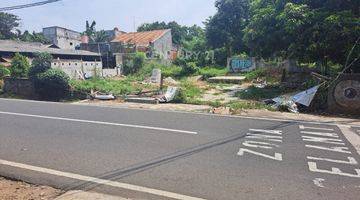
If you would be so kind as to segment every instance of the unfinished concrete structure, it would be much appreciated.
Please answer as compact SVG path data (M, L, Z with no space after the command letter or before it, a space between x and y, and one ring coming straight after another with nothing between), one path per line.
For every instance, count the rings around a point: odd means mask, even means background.
M80 49L93 52L99 53L102 55L102 59L104 68L119 68L123 65L124 55L131 54L137 52L143 52L147 54L148 59L156 59L164 61L167 63L172 60L172 53L173 47L171 30L170 29L166 30L159 30L143 32L129 33L125 33L120 31L114 30L117 35L111 42L95 43L82 43Z
M158 30L142 32L138 32L122 34L118 35L115 39L110 42L115 43L120 43L126 45L131 45L135 46L136 50L139 51L148 53L148 57L157 57L161 59L170 60L171 58L171 52L173 49L172 36L171 29L167 29L165 30ZM122 52L117 52L120 53Z
M45 37L46 38L53 44L57 46L62 49L72 49L74 50L81 45L81 34L78 32L64 28L56 26L52 26L54 27L49 27L43 28L43 33Z

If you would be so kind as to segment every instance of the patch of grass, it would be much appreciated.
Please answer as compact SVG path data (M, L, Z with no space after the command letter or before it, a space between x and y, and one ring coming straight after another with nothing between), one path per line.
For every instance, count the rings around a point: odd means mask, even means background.
M143 80L146 78L151 76L152 74L153 69L159 69L162 71L162 75L166 78L167 77L180 78L181 76L182 67L181 67L174 65L163 65L154 61L149 61L151 62L147 62L144 67L139 70L139 72L133 75L130 75L130 77L134 77L137 80Z
M180 85L181 89L174 101L178 103L194 104L199 105L203 104L204 103L197 98L199 98L204 94L204 90L198 87L195 83L185 79L183 79L182 81L181 79Z
M286 89L281 87L278 85L269 85L264 88L258 88L254 86L250 86L248 89L240 91L235 94L235 96L241 98L239 99L254 100L258 100L256 101L267 99L271 99L276 97L287 93L292 91L286 90Z
M105 79L91 79L89 80L82 81L76 80L71 80L70 84L75 92L81 93L83 94L87 94L91 92L91 90L98 91L104 93L111 93L118 96L123 95L124 95L141 92L143 88L147 88L149 86L143 85L139 85L135 83L130 79L119 80Z
M199 70L199 75L202 75L205 80L210 79L208 78L219 76L223 76L227 74L228 73L228 69L227 68L213 67L204 67Z
M257 69L253 71L249 72L243 74L243 76L245 76L247 81L251 81L257 79L257 78L266 76L266 71L263 67L262 69Z
M236 112L236 111L240 110L249 109L259 109L274 110L271 106L267 105L264 104L264 103L253 101L234 101L226 104L227 107L229 107Z

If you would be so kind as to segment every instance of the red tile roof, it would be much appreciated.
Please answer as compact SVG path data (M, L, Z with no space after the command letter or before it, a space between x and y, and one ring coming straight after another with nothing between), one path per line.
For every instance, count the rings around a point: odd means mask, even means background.
M150 41L151 42L155 42L158 39L160 38L169 31L172 31L169 29L165 29L167 30L158 30L142 32L128 33L118 35L112 42L121 42L127 44L135 44L138 46L145 46L145 47L149 46Z

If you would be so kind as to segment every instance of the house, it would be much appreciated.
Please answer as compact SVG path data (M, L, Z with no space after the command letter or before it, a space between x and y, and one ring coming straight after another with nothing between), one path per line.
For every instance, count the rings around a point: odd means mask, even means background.
M119 68L123 65L124 59L124 55L134 53L138 51L146 53L148 58L150 59L154 58L159 59L167 63L174 59L172 38L171 29L163 30L158 30L152 31L131 33L127 33L114 29L112 34L109 35L115 36L111 42L93 43L81 43L80 49L83 50L99 53L102 55L103 67L112 69L113 68Z
M43 28L43 33L44 37L50 41L53 44L57 46L62 49L71 49L75 50L79 45L80 47L81 39L81 33L75 31L60 27L56 26L52 26L54 27L49 27Z
M158 30L142 32L136 32L130 33L120 34L113 39L110 43L120 43L126 45L131 45L135 46L136 50L139 51L149 53L149 57L158 57L162 59L169 60L171 59L171 53L173 49L172 36L171 29L164 30Z
M57 68L61 69L65 72L71 77L74 78L78 77L79 72L91 74L96 70L101 72L102 68L101 55L97 53L87 51L79 50L65 49L61 49L54 45L46 45L39 43L35 43L25 42L10 40L0 40L0 64L3 64L7 66L10 66L12 58L14 57L15 53L19 53L29 58L30 63L34 57L36 53L41 53L45 52L51 54L54 58L51 64L52 68Z

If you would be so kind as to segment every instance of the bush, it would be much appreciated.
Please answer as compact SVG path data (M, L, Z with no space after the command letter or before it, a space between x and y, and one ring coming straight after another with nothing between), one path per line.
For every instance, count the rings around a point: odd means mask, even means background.
M188 64L187 62L185 66L182 66L182 69L180 73L183 76L187 76L197 73L199 70L199 68L197 67L195 62L189 62Z
M12 61L10 70L11 74L12 77L16 78L20 78L27 77L28 73L28 72L30 65L28 61L27 57L20 55L22 54L16 53Z
M126 55L124 58L123 72L125 75L134 74L138 72L143 68L145 64L145 60L146 56L145 53L140 52L136 52L138 53Z
M137 88L128 80L121 80L101 79L88 79L90 80L83 81L75 80L71 80L71 85L74 91L78 93L84 94L88 94L92 91L90 90L98 91L102 93L112 93L112 94L117 96L122 95L127 95L133 93L138 90L142 91L140 90L145 87L144 85L141 86L142 88Z
M0 65L0 79L2 79L7 76L11 74L10 70L4 66Z
M28 76L31 78L29 79L34 79L36 76L37 75L45 72L50 69L51 69L51 63L52 59L53 59L51 55L47 53L37 53L32 63L32 65L29 71Z
M212 77L221 76L222 76L226 75L228 71L227 68L211 67L204 67L199 70L199 74L203 76L204 79L208 79Z
M54 100L58 101L68 95L70 90L69 80L70 80L69 76L64 72L60 70L56 69L50 69L45 72L37 75L34 81L34 86L37 93L42 99L49 100Z
M261 69L257 69L253 71L245 73L244 76L245 76L247 81L251 81L260 77L265 77L267 74L266 69L262 68Z

